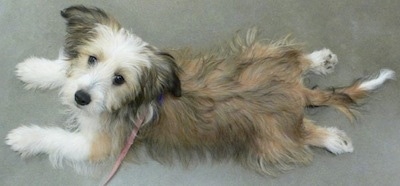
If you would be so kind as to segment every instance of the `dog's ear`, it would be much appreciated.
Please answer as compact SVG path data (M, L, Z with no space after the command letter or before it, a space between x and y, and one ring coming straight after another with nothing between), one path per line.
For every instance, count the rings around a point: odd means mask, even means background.
M181 83L176 71L174 73L173 71L172 78L172 83L169 90L170 90L171 93L176 97L180 97L182 95L181 84Z
M79 46L89 41L95 37L95 32L93 30L98 24L107 26L115 30L119 30L121 27L119 23L112 17L106 14L103 10L96 8L89 8L82 6L72 6L61 11L61 15L67 22L67 30L66 40L64 48L66 54L71 58L75 58L78 54L78 50Z
M74 28L81 27L86 27L86 28L95 26L95 24L101 24L109 26L114 28L120 28L120 24L112 17L108 15L102 10L98 8L92 7L94 8L90 8L83 6L72 6L70 7L65 9L61 11L61 16L67 20L67 26L70 27Z
M159 52L157 55L161 56L159 57L161 58L169 64L170 68L170 69L166 84L166 87L169 92L176 97L180 97L181 95L181 83L179 77L178 78L179 69L176 64L175 61L174 57L168 53L163 52Z
M142 77L142 90L143 94L146 98L144 99L153 99L163 94L168 93L176 97L180 97L182 93L181 88L181 83L179 77L179 69L176 64L173 56L168 53L159 51L158 49L148 46L149 51L149 59L152 65L149 69L145 71Z

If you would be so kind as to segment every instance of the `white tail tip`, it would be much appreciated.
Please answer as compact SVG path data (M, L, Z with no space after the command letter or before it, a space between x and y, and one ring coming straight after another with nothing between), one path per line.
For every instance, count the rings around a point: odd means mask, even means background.
M376 75L372 76L367 80L361 83L359 87L359 88L364 90L369 91L373 90L379 87L387 80L392 79L394 80L396 77L395 78L395 73L393 70L389 69L381 69L379 73Z

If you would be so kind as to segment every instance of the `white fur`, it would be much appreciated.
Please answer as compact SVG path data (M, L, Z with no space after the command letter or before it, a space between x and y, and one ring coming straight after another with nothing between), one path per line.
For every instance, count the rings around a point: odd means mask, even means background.
M25 88L28 89L52 89L60 87L63 85L66 79L65 75L68 65L61 51L58 60L50 60L42 58L32 57L27 59L16 66L16 76L22 81L26 83Z
M101 55L102 57L98 59L98 63L89 69L84 71L72 71L71 76L66 80L64 85L61 90L62 103L79 112L85 112L97 115L103 111L107 110L109 111L114 107L118 107L120 95L119 88L115 88L112 84L112 80L116 72L121 71L128 71L132 75L136 75L136 78L131 79L130 85L140 87L139 77L142 73L140 67L150 67L151 63L147 55L142 52L148 44L144 42L138 37L130 33L123 29L115 31L108 27L103 25L98 25L95 29L98 34L98 38L90 43L90 47L85 50L92 55ZM84 107L77 107L74 98L74 94L79 90L84 90L90 94L92 99L91 104ZM133 61L135 65L131 65Z
M105 121L100 119L101 115L124 104L124 98L132 96L137 88L141 88L139 80L142 74L143 67L151 68L151 62L149 58L147 44L137 37L124 29L116 30L103 25L97 25L95 29L97 37L81 48L83 52L75 59L65 59L62 55L56 60L32 57L17 65L16 73L18 78L26 83L26 89L51 89L61 87L60 93L62 101L71 111L72 119L78 128L73 132L56 127L22 126L9 132L6 138L6 144L23 156L29 156L41 153L47 153L54 166L60 166L64 160L71 162L75 165L89 160L91 147L95 136L103 128L117 126L104 126ZM324 49L307 55L311 61L311 71L320 74L326 74L332 72L334 67L337 63L337 57L328 49ZM329 151L336 154L354 151L350 139L341 131L335 128L328 128L329 134L324 144ZM362 83L359 88L372 89L383 83L387 79L394 78L394 72L389 70L383 70L377 78ZM75 100L75 92L83 90L91 96L91 102L87 105L78 105ZM112 81L116 73L122 73L131 76L124 86L114 86ZM147 114L146 121L150 120L154 112L151 102L149 105L141 105L138 114ZM88 67L87 60L89 56L96 56L98 63Z
M72 119L77 127L76 131L70 131L57 127L40 127L36 125L24 126L19 127L9 132L6 138L6 144L11 146L11 149L20 153L23 157L35 155L41 153L48 154L50 160L54 166L61 166L64 161L70 162L78 169L82 168L79 164L79 162L89 161L90 151L94 136L101 128L102 121L99 119L102 112L110 110L116 104L120 102L121 90L123 94L125 89L113 86L112 81L116 72L126 70L130 75L138 77L129 82L129 86L139 86L138 78L141 74L141 67L150 67L151 64L146 53L143 52L147 44L139 38L123 29L115 31L110 28L103 25L98 25L96 29L98 33L98 39L92 41L89 47L84 49L91 55L100 55L99 62L91 68L70 68L71 59L67 60L61 53L58 60L50 60L42 58L31 57L16 66L16 74L19 79L25 83L27 89L52 89L61 87L60 93L62 101L71 111ZM92 101L89 105L83 106L78 106L75 101L74 97L76 92L82 89L90 94ZM147 119L151 119L153 111L150 106L144 106L139 110L149 109ZM83 63L87 64L87 59L84 59ZM74 61L78 63L83 61Z
M331 128L327 128L327 129L329 133L327 138L325 139L324 144L325 148L331 152L335 154L340 154L348 152L353 152L354 149L350 138L342 131L334 127L329 127Z
M54 166L60 166L63 159L70 161L77 162L86 160L90 150L90 144L87 136L79 134L80 133L69 132L57 127L51 127L45 128L34 125L29 126L22 126L11 131L7 136L6 140L6 144L11 146L14 151L20 152L23 157L35 155L40 153L44 153L48 154L51 161Z
M368 80L365 81L360 84L359 88L363 90L369 91L374 90L381 86L385 81L391 79L395 79L395 73L393 70L387 69L381 69L379 73L375 76L373 76Z
M332 73L334 70L335 65L338 63L338 59L336 54L334 54L328 49L324 48L324 49L317 51L315 51L308 55L308 57L311 61L312 62L310 70L315 73L320 75L324 75L330 73Z
M21 156L26 157L42 153L48 154L50 160L55 167L61 167L64 160L73 164L76 166L79 162L87 161L90 153L90 148L92 143L93 135L100 130L99 120L98 117L93 117L85 115L81 115L77 117L79 125L77 131L68 131L58 127L40 127L36 125L26 126L22 126L10 131L6 138L6 144L11 146L14 151L21 153Z
M149 60L147 55L143 53L143 48L149 44L144 42L141 38L129 32L123 28L117 31L115 31L109 27L104 25L98 24L96 28L94 28L98 34L98 39L94 40L90 45L98 48L93 48L98 51L91 51L96 54L99 51L103 52L105 57L107 55L107 60L120 62L123 61L128 61L137 63L136 67L143 66L150 67L151 63Z

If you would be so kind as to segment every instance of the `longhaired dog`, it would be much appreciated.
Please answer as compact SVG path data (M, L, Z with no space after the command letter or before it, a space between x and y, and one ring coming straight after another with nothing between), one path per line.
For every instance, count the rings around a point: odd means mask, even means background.
M312 159L311 146L324 148L335 154L339 154L353 151L352 141L344 132L334 127L327 128L315 125L313 121L306 117L304 112L306 106L333 106L351 118L353 114L352 107L389 79L393 79L395 73L388 69L383 69L375 75L360 79L349 86L332 90L310 89L303 85L304 75L308 73L325 74L332 72L338 61L337 56L328 49L324 49L310 53L304 53L300 47L289 42L279 42L272 44L266 44L256 39L256 31L250 30L244 39L237 37L226 49L204 55L193 55L187 50L180 50L163 51L147 43L121 26L114 18L97 8L89 8L82 6L72 6L60 12L67 23L67 32L64 46L59 58L55 60L31 57L16 66L16 76L26 84L26 89L51 89L60 88L60 96L63 104L68 107L72 123L76 126L73 131L56 127L42 127L35 125L21 126L9 132L5 142L24 157L41 153L48 154L53 165L59 165L63 162L96 164L116 157L120 152L138 117L144 117L145 121L132 148L134 150L141 146L145 147L150 157L161 162L171 162L175 157L183 162L188 162L191 158L231 159L262 174L274 174L296 165L309 163Z

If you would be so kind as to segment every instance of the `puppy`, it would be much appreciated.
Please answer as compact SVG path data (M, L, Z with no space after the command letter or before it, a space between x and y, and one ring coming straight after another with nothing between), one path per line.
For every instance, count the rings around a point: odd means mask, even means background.
M232 159L246 167L263 174L274 174L298 164L308 164L312 159L311 146L324 148L335 154L339 154L353 151L352 141L344 132L334 127L327 128L318 126L304 115L304 111L306 106L333 106L351 118L353 114L351 108L390 78L394 79L393 70L383 69L377 75L359 80L347 87L331 90L309 89L303 85L303 76L310 72L323 75L332 72L338 61L337 56L328 49L323 49L309 54L302 51L299 46L284 41L272 44L266 44L256 40L256 30L249 30L244 40L238 37L226 49L196 57L187 51L162 51L146 42L122 27L115 19L99 9L80 6L72 6L62 11L61 15L67 22L67 32L62 52L57 60L49 60L41 58L31 57L16 66L16 76L25 83L27 89L59 89L62 102L69 110L72 124L77 127L72 131L56 127L42 127L35 125L22 126L10 131L5 142L24 157L41 153L48 154L53 165L59 165L64 162L94 164L115 158L120 152L127 138L137 123L137 118L145 118L134 145L134 150L141 146L146 147L148 156L160 162L171 162L174 156L183 162L188 162L193 158Z

